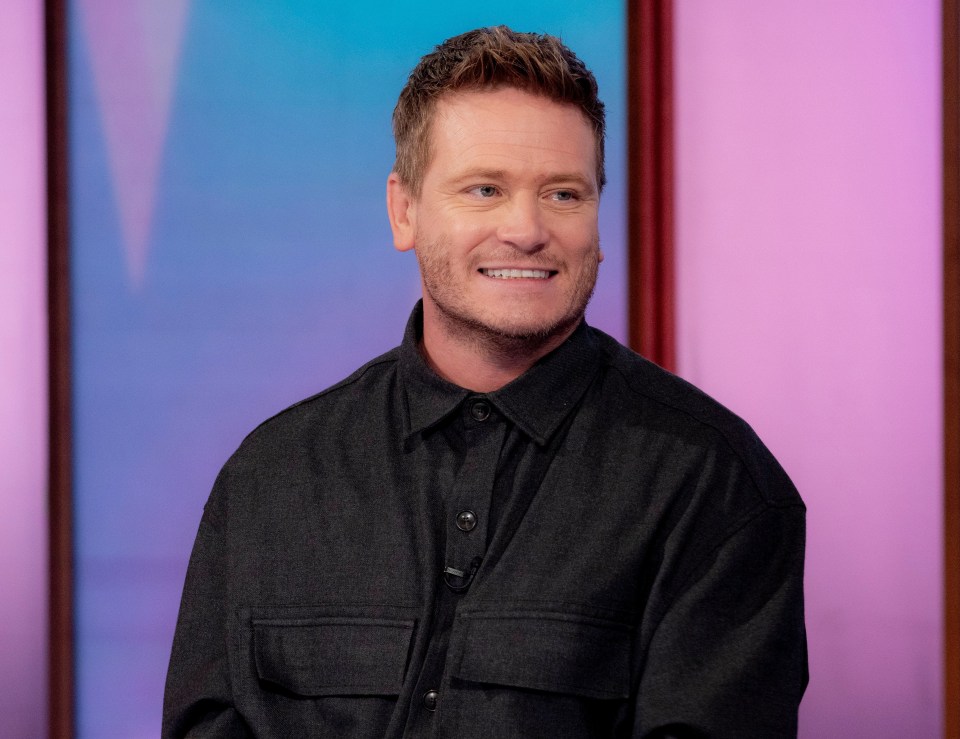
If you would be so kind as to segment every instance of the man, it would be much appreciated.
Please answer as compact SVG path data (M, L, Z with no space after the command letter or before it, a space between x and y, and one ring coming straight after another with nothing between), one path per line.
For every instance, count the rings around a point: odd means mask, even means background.
M596 214L603 182L604 113L591 72L557 39L498 28L476 30L449 40L421 60L402 92L393 118L398 158L387 184L388 211L396 248L417 253L424 291L400 347L374 360L334 387L287 410L257 428L223 468L206 507L188 573L167 683L163 736L352 737L784 737L796 734L797 707L807 681L802 596L804 507L785 474L744 423L687 384L637 356L582 321L601 261Z

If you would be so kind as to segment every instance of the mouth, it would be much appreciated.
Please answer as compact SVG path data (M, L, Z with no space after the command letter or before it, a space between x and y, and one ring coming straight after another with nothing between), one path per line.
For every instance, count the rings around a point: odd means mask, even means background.
M486 276L495 279L509 280L512 279L538 279L545 280L557 274L557 270L531 269L497 268L482 268L477 271Z

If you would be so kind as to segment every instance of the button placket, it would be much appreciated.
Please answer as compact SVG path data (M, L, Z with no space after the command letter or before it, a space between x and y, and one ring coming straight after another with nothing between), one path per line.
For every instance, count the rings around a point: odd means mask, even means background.
M448 588L460 594L468 589L485 553L487 541L487 521L498 459L506 431L506 425L496 414L488 400L473 398L467 401L466 416L468 449L456 480L454 489L447 502L447 515L448 525L443 576Z

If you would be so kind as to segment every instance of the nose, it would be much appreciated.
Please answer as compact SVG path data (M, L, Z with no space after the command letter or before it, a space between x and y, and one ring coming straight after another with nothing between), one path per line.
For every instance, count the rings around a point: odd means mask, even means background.
M544 214L541 210L539 200L536 196L518 196L510 199L501 210L500 214L501 220L498 225L497 234L500 241L524 252L532 253L540 250L546 245L547 237L547 231Z

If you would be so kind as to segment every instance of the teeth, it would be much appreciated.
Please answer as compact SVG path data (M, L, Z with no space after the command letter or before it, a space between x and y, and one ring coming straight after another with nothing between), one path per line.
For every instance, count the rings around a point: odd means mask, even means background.
M545 279L549 278L550 274L548 270L528 269L482 269L481 272L486 276L498 279L511 279L522 278Z

